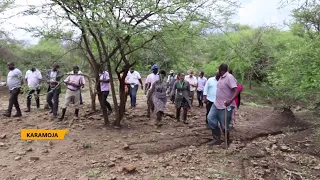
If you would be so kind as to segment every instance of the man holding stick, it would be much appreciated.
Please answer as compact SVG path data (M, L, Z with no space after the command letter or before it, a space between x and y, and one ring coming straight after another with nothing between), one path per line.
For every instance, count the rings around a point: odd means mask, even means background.
M47 102L51 110L51 111L49 112L53 114L53 118L56 118L57 116L59 104L59 96L61 92L61 87L59 82L61 79L63 75L59 70L59 66L58 64L54 64L52 68L53 69L49 69L46 74L46 80L48 85L47 96Z
M228 64L221 64L219 68L220 79L219 80L217 86L216 99L210 110L210 111L207 117L208 119L208 127L212 130L213 140L209 145L221 145L221 132L219 128L218 123L222 129L226 138L226 145L229 145L230 141L230 123L233 109L236 107L234 100L238 96L237 82L235 78L228 71Z

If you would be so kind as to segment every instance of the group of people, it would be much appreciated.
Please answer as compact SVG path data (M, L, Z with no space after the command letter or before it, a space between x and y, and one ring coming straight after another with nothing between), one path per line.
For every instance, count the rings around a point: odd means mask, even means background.
M147 116L150 117L152 111L156 114L156 125L161 127L165 107L168 99L175 104L177 121L181 121L180 120L182 110L182 119L183 123L188 124L187 118L188 110L192 107L195 94L197 94L198 104L199 109L206 103L206 124L211 129L214 140L211 144L214 145L220 144L221 130L222 129L229 142L229 134L233 120L235 116L235 108L239 108L240 102L240 93L243 87L239 85L226 64L221 64L214 77L208 79L204 76L204 72L200 72L198 77L194 76L194 71L189 70L187 75L181 73L175 74L172 69L168 76L164 70L159 71L159 67L156 64L151 67L152 73L148 75L144 84L143 84L140 73L135 71L134 67L131 67L125 78L126 92L130 97L130 102L131 108L135 108L137 103L136 98L139 84L147 97ZM61 115L58 119L63 121L68 105L72 102L75 107L74 117L79 117L79 106L82 102L81 91L85 84L85 79L78 66L73 66L73 70L67 74L67 77L61 81L64 75L59 69L59 65L56 64L46 72L47 94L46 100L49 107L54 118L57 118L59 103L59 96L61 92L61 82L65 84L67 88ZM20 93L23 82L21 71L15 67L14 63L10 62L8 66L9 71L7 81L10 92L9 104L7 112L4 116L10 117L14 105L17 112L13 117L18 117L22 116L18 100L18 96ZM32 94L35 94L36 106L40 108L39 96L42 79L41 73L37 68L32 68L26 72L26 74L24 78L28 85L29 90L27 96L27 108L25 112L30 112ZM110 104L107 100L110 90L110 78L108 72L101 70L99 76L100 83L101 101L110 115L112 112L112 108ZM228 121L225 125L225 117Z
M148 105L147 116L150 117L150 111L154 111L156 115L156 125L161 126L162 125L161 121L164 114L165 105L166 105L168 97L175 104L176 110L176 117L177 121L180 121L181 111L182 108L182 117L183 123L188 124L187 117L188 111L193 105L194 94L197 94L198 100L198 107L202 108L205 103L206 105L206 124L212 130L213 141L209 144L213 145L217 145L221 144L221 132L226 132L225 135L228 143L230 143L230 132L235 116L235 108L239 108L240 104L240 93L242 90L242 86L238 84L227 64L221 64L214 77L208 79L204 76L204 72L200 72L198 78L194 76L194 71L190 70L186 76L184 73L173 74L175 72L171 70L169 75L166 78L166 72L162 70L159 73L157 65L152 66L152 73L147 78L145 91L147 95L147 103ZM224 123L226 119L227 124Z
M65 116L68 105L72 103L75 108L74 117L78 119L79 113L79 105L83 103L82 100L81 89L84 88L85 82L84 76L77 65L73 66L72 71L66 74L68 76L64 79L62 79L65 75L58 69L60 68L58 64L54 64L51 69L46 72L45 79L47 86L46 98L46 102L49 107L53 118L57 118L59 120L63 120ZM12 117L21 117L22 115L18 99L18 97L21 92L21 88L25 81L28 87L27 100L27 107L25 112L31 112L31 100L34 95L36 103L36 106L39 110L40 106L40 102L39 97L41 89L41 85L43 80L42 76L41 71L33 67L25 73L24 79L22 76L22 72L17 68L13 62L9 62L8 65L9 72L7 78L7 86L9 87L10 93L9 103L7 112L2 115L7 117L11 117L13 105L16 109L16 114ZM102 102L106 105L109 115L112 111L111 105L106 100L109 93L109 72L101 70L100 75L100 80L101 94ZM59 97L61 93L61 85L62 81L66 86L65 100L62 106L62 112L60 117L58 118L59 102Z

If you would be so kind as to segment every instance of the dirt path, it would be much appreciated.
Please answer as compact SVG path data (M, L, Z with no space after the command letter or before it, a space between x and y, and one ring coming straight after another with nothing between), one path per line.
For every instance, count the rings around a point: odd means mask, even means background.
M296 116L305 118L301 120L275 111L271 108L267 108L243 106L237 113L238 121L232 135L234 142L229 149L226 156L224 149L220 147L210 148L206 144L211 138L210 131L206 129L204 119L205 109L193 108L188 117L191 124L187 125L173 121L174 109L173 104L168 104L166 111L167 115L164 119L164 126L156 129L153 125L154 120L146 118L145 96L139 94L137 110L129 111L123 122L123 129L115 129L111 127L104 127L99 112L91 114L87 105L83 106L80 113L82 117L69 128L73 111L71 107L68 112L69 117L65 122L59 123L50 119L47 111L42 110L23 115L23 118L9 119L1 117L0 126L0 135L6 135L2 140L0 137L0 179L76 179L140 179L150 180L163 179L265 179L288 179L289 175L297 179L320 179L319 142L316 137L316 133L312 126L304 122L315 117L307 117L301 113ZM20 131L22 128L70 129L64 141L26 141L20 140ZM7 105L7 95L1 94L0 105L3 110ZM135 173L127 173L123 171L125 167L130 170L136 168ZM21 106L25 107L23 96L20 97ZM84 102L90 102L85 94ZM31 160L32 157L38 157L38 160ZM60 101L63 102L63 94Z

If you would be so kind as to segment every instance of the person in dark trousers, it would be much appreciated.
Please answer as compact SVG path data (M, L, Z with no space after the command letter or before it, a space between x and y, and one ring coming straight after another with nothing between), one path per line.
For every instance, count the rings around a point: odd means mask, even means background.
M101 101L105 103L102 104L105 105L108 111L108 115L110 115L112 113L112 109L110 104L107 100L108 94L109 96L110 88L110 82L109 73L106 71L105 71L102 69L100 73L100 81L101 97Z
M13 62L9 62L8 65L9 72L7 78L7 85L10 91L10 95L8 108L7 113L3 114L6 117L11 117L12 109L14 105L16 109L16 114L12 117L21 117L22 115L18 100L18 97L20 93L20 89L23 81L22 80L22 75L21 71L17 68L16 68L14 63Z
M177 121L180 121L181 107L183 110L183 122L184 124L188 124L187 119L187 115L188 111L191 107L190 96L190 85L188 81L184 80L185 79L185 75L184 73L180 73L179 81L176 81L173 87L173 89L172 93L175 93L175 99L176 113L176 117Z
M29 91L28 90L27 101L27 110L26 108L25 112L30 112L31 106L31 104L32 94L36 93L35 98L37 109L41 108L40 107L40 99L39 101L40 88L42 77L41 72L37 69L33 67L31 69L27 71L25 76L25 80L28 85Z
M59 82L63 76L62 72L60 71L59 70L59 66L60 65L57 64L53 65L52 69L49 69L46 74L46 80L48 85L47 94L47 102L51 110L51 111L49 112L53 114L53 118L57 118L58 109L59 105L59 96L61 92L61 87L59 83Z
M215 76L208 79L208 80L205 85L203 93L204 97L204 102L206 105L206 124L208 124L208 121L207 116L210 110L212 105L214 102L216 98L216 94L217 86L219 79L220 78L219 71L217 71Z
M208 78L204 77L204 73L202 70L199 74L198 81L197 93L198 103L199 103L198 107L203 107L203 95L204 97L203 92L204 88L207 81L207 79Z
M135 108L136 106L136 100L137 92L139 88L139 83L141 86L142 91L143 89L143 85L140 74L139 72L135 71L134 67L131 67L129 72L128 73L126 77L126 82L128 83L127 85L129 94L131 101L131 108Z

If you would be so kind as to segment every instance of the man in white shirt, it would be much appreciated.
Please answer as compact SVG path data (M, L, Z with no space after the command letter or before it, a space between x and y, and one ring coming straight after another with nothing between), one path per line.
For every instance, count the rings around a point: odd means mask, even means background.
M40 106L40 103L38 94L39 96L40 92L40 86L42 78L41 72L37 69L33 67L34 68L32 68L26 72L25 76L25 80L28 85L29 91L28 90L27 101L27 108L25 112L30 112L30 108L31 104L32 94L34 94L36 92L37 95L35 95L36 105L39 110Z
M71 103L73 97L74 101L74 105L75 109L74 117L77 118L78 118L79 113L80 95L80 91L81 87L83 87L85 83L84 81L84 77L80 74L78 74L79 68L78 66L74 66L73 69L74 74L69 74L68 76L64 81L64 82L67 87L65 98L65 101L62 108L62 114L60 118L59 116L59 120L63 120L64 116L65 116L66 110L69 104Z
M151 87L154 82L160 79L158 72L159 69L157 65L155 64L154 64L151 69L152 69L152 73L148 75L145 83L145 94L149 93L148 92L148 91ZM150 117L151 109L153 112L154 108L153 103L152 104L151 98L147 99L148 108L147 109L147 117ZM149 96L147 94L147 98L148 97L152 97L151 95Z
M128 73L126 77L126 81L128 84L129 95L131 100L131 108L135 108L136 106L136 97L139 86L139 82L141 86L142 91L143 89L143 84L139 72L135 71L134 67L131 67L129 72Z
M208 120L207 117L210 111L211 107L214 103L216 98L217 85L220 77L219 70L217 70L215 76L208 79L204 88L203 94L204 96L204 102L206 105L206 124L208 124Z
M189 82L190 86L190 101L191 105L193 104L194 94L197 88L198 84L197 78L194 75L194 71L192 70L190 70L188 75L186 77L185 75L185 80Z
M203 107L203 93L205 85L207 81L207 79L208 78L204 77L204 73L202 70L199 74L198 80L197 95L199 104L198 107Z
M22 80L22 74L20 70L16 68L14 63L13 62L9 62L8 65L9 72L7 78L7 86L9 87L10 93L9 103L7 113L3 114L3 115L7 117L11 117L12 109L14 105L16 109L16 114L12 117L21 117L22 115L18 101L18 96L20 93L20 89L23 81Z

